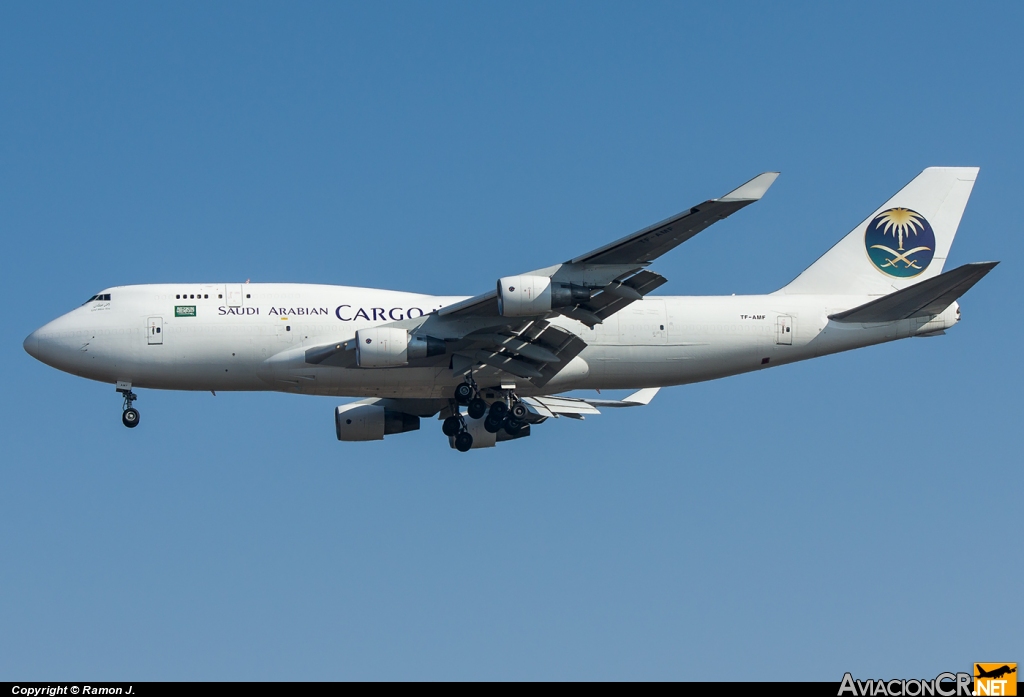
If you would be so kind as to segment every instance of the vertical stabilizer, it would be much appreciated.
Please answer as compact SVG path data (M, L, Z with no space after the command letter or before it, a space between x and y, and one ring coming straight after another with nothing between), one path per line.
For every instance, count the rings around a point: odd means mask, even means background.
M941 273L979 170L974 167L931 167L921 173L778 293L794 294L883 295L904 288Z

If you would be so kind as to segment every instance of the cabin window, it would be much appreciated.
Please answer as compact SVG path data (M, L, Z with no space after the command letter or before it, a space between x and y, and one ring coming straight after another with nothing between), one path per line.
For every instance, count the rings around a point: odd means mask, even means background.
M176 299L180 299L180 294L176 294Z

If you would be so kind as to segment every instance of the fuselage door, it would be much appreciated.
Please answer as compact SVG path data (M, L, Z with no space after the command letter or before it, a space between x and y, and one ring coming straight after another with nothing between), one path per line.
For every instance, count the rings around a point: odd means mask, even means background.
M777 318L777 325L776 344L781 345L793 345L794 317L786 315L779 315Z
M147 321L147 340L149 345L163 345L163 337L162 328L163 326L162 317L150 317Z
M229 307L241 307L243 304L243 288L241 284L227 284L225 287L225 293L226 305Z

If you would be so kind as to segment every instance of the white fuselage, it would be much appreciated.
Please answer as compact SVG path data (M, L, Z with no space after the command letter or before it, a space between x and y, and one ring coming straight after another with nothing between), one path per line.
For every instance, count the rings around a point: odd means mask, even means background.
M103 292L111 298L89 302L40 328L24 341L26 350L41 361L67 372L106 383L123 381L140 388L191 390L270 390L309 394L358 397L447 398L461 379L445 363L428 367L344 368L305 364L305 349L352 338L359 329L424 315L463 299L382 290L306 284L169 284L114 287ZM584 351L540 390L524 385L518 389L523 395L555 393L571 389L607 389L667 386L708 380L948 328L960 318L956 302L938 317L872 324L845 324L830 321L827 316L871 301L869 297L773 294L752 296L645 297L592 328L561 316L549 321L580 336L588 344Z

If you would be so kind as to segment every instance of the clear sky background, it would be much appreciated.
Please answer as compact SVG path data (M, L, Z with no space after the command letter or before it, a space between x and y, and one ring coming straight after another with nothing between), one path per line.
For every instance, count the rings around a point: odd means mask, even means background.
M721 678L839 680L845 670L861 677L929 677L979 661L1022 661L1022 321L1022 4L1018 3L281 3L4 3L0 7L0 285L6 308L0 362L4 387L0 431L0 679ZM334 283L467 296L492 288L496 277L563 261L776 169L783 173L766 198L655 262L668 294L761 293L780 288L927 165L975 165L982 169L947 266L992 259L1004 262L962 300L964 321L942 338L909 340L715 382L663 390L650 407L544 424L528 439L464 455L450 450L437 422L378 443L337 443L332 418L339 400L285 395L140 391L141 427L124 429L115 388L57 372L23 353L24 336L107 286L135 283L257 281Z

